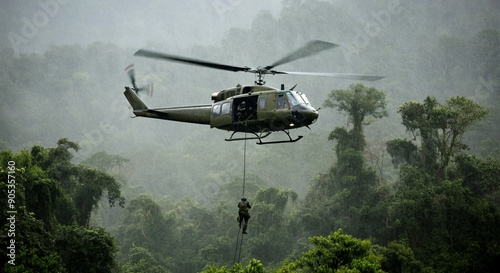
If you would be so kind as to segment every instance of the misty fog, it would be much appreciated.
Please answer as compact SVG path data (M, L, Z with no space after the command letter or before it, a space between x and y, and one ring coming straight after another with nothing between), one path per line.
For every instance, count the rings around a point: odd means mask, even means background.
M228 176L240 176L242 165L228 166L229 162L242 162L242 143L228 143L223 140L229 133L202 126L144 119L128 119L132 114L120 91L129 83L123 68L134 62L139 83L155 83L154 97L144 99L152 107L208 103L212 93L237 84L251 84L254 76L132 57L136 49L143 48L241 66L266 65L292 51L313 38L341 44L344 48L329 51L285 65L279 69L295 71L369 73L384 75L388 78L370 84L387 92L391 117L384 122L386 132L373 132L374 137L389 138L404 133L398 125L397 106L404 101L419 100L430 94L445 98L442 90L421 90L419 77L426 62L440 35L454 35L463 39L471 39L480 29L499 28L494 1L482 1L483 5L467 5L464 1L454 4L454 9L444 9L449 3L421 2L410 7L403 1L375 1L361 5L345 1L312 2L325 9L307 10L308 1L254 1L250 4L243 1L172 1L143 4L132 1L109 1L99 4L75 1L39 2L21 1L2 5L2 49L13 49L16 57L39 53L51 67L32 68L29 87L16 93L12 103L2 108L2 139L6 146L17 149L36 143L51 146L62 136L82 143L81 157L101 150L126 156L140 172L131 172L134 181L159 185L177 173L180 180L167 186L195 188L213 170L227 170ZM328 151L327 131L345 122L344 116L320 109L320 120L311 130L304 129L298 134L306 134L305 140L291 146L267 147L249 146L248 172L257 173L264 171L258 167L278 163L280 169L275 182L303 193L311 176L325 169L333 158L324 152L314 156L326 158L312 167L302 160L282 161L292 154L279 152L283 149L309 152L315 147L320 151ZM298 84L298 89L306 93L314 106L320 107L328 91L347 87L353 81L288 75L266 77L267 85L273 86ZM86 82L76 88L72 86L59 87L43 83L47 77L77 77L82 72ZM74 47L89 54L87 58L68 56L73 63L65 62L63 70L73 69L70 75L56 67L63 60L65 52ZM213 153L225 153L227 162L209 162ZM301 177L300 185L289 185L290 177ZM177 172L186 168L200 170L199 174ZM99 57L92 56L92 50L105 49ZM451 91L467 95L467 90ZM294 172L292 176L280 174ZM467 29L460 27L467 22Z
M209 103L211 93L239 84L252 84L254 76L140 58L131 56L137 49L144 48L234 65L254 67L271 63L312 39L318 39L341 44L342 48L329 51L285 65L279 69L297 71L367 73L383 75L387 78L369 84L387 92L389 118L370 128L367 137L376 143L406 134L399 124L397 108L403 101L420 100L430 94L442 99L454 94L477 97L474 91L482 78L473 75L469 85L451 90L433 90L422 86L423 76L431 66L441 65L435 58L440 36L449 35L467 42L481 29L499 29L498 6L495 1L483 1L473 5L466 2L424 1L410 5L403 1L373 1L361 4L345 1L270 1L216 1L161 1L144 4L131 1L108 1L104 3L90 3L78 1L19 1L2 4L1 44L4 54L13 54L20 62L2 73L26 73L18 78L24 86L15 92L8 89L10 101L2 104L2 142L4 147L18 149L37 144L53 146L61 136L79 142L82 147L76 157L84 158L99 150L131 158L130 180L164 194L177 195L175 189L181 191L179 197L205 198L206 193L200 192L200 185L210 184L204 191L217 191L221 180L242 176L242 143L228 143L223 140L229 133L203 126L137 118L131 120L132 112L122 94L124 86L129 84L124 68L134 62L139 84L155 83L154 97L143 98L152 107ZM345 116L322 108L319 121L310 130L300 129L293 133L306 135L304 139L297 144L259 147L249 144L247 171L281 186L290 187L303 194L311 177L327 168L334 159L327 136L333 127L345 124ZM334 79L286 75L266 76L268 86L299 84L297 89L306 93L314 106L319 108L330 90L347 87L353 81ZM22 67L22 59L36 54L44 67ZM319 159L312 165L300 155L309 155ZM211 161L215 152L219 161ZM57 78L57 85L48 78ZM72 51L83 54L74 57ZM219 177L222 171L228 177ZM444 66L435 71L445 71Z
M77 163L100 151L130 159L121 174L129 190L127 198L143 193L179 200L186 197L207 204L218 204L222 191L239 200L243 176L244 142L225 142L231 133L207 126L133 117L132 109L123 95L124 87L131 85L124 68L134 63L138 85L154 84L154 96L142 98L151 107L203 104L211 103L210 94L239 84L251 85L256 78L250 73L236 73L132 56L140 48L238 66L266 66L312 40L325 40L342 46L278 67L286 71L357 73L383 75L384 79L363 84L385 91L389 117L375 121L367 127L365 132L372 159L370 163L386 182L397 176L385 147L386 140L411 136L401 124L399 106L408 101L421 101L431 95L442 101L452 96L464 96L490 109L491 115L485 124L467 138L472 153L498 157L499 121L499 43L487 44L481 42L487 30L500 31L500 4L497 0L461 1L437 1L379 0L373 1L319 0L243 1L239 0L175 1L96 1L56 0L24 1L3 1L0 5L0 59L3 65L0 70L1 93L0 106L0 149L22 150L37 144L53 148L59 139L65 137L78 143L81 149L73 155ZM314 107L319 108L320 118L313 126L290 131L293 136L304 135L303 139L293 144L255 145L255 140L246 143L246 175L257 185L291 189L303 199L313 178L328 171L336 159L333 142L327 139L333 128L348 124L346 115L321 106L333 89L345 89L356 81L340 79L286 75L266 75L267 86L279 87L282 83L305 93ZM272 138L287 137L276 132Z

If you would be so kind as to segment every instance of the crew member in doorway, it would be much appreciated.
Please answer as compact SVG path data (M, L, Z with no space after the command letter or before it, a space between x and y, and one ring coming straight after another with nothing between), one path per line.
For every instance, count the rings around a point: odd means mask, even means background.
M241 102L237 108L237 121L242 121L246 120L247 116L247 112L246 103L244 100L243 102Z
M246 230L247 228L248 221L250 218L249 210L251 207L250 203L247 201L246 197L242 197L240 202L238 203L239 213L239 217L238 217L240 229L241 227L242 221L244 221L243 226L243 234L247 234Z

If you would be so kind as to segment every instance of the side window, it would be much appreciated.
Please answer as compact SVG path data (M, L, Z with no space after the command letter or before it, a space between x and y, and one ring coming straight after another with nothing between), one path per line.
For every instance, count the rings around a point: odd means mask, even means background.
M223 103L221 107L221 113L222 115L229 114L230 112L230 102L225 102L227 103Z
M259 98L259 103L258 103L259 105L259 109L264 109L265 107L265 103L266 101L264 96L263 96Z
M221 112L221 105L219 104L217 104L213 106L212 111L212 115L215 116L219 116Z
M277 100L277 109L283 109L285 106L285 98L283 94L279 94L281 95L278 95Z

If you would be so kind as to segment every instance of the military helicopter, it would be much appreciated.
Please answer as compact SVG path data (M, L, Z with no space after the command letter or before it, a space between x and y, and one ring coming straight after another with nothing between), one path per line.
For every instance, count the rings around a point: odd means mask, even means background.
M265 85L264 76L269 74L273 75L280 74L320 76L349 79L374 81L383 78L383 76L357 74L335 73L295 72L274 70L275 67L312 55L340 45L323 41L314 40L268 66L261 66L254 68L243 66L234 66L157 52L141 49L133 55L170 61L228 71L254 73L256 76L255 85L237 85L212 94L213 103L209 104L158 108L149 108L137 94L147 89L137 87L133 68L128 71L133 87L125 87L124 95L131 105L135 116L162 119L183 122L209 125L214 128L233 132L225 141L232 141L254 139L258 140L257 144L291 143L300 140L302 136L294 138L290 137L290 130L305 127L309 128L318 118L318 111L312 106L304 93L293 90L296 86L286 89L283 83L279 89ZM285 140L263 142L263 139L274 132L283 132L289 137ZM245 133L243 137L235 137L235 133Z

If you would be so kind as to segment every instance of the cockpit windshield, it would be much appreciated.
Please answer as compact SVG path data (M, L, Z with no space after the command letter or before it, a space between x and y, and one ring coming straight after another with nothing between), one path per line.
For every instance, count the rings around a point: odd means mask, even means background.
M307 105L310 105L310 103L305 94L300 92L297 92L297 93Z
M292 107L296 105L303 104L310 105L310 103L307 98L306 95L300 92L296 91L289 91L291 92L287 92L288 99L290 104Z

